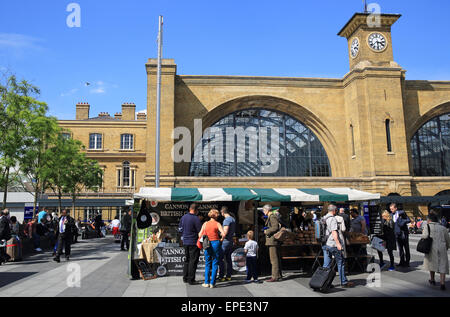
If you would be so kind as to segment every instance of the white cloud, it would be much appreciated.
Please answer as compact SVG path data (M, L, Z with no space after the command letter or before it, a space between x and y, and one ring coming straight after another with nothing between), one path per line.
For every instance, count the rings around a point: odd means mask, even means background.
M64 97L69 96L74 94L74 93L78 92L79 89L78 88L74 88L74 89L69 90L71 91L61 93L61 95L59 96Z
M0 33L0 48L24 49L35 49L40 50L44 48L39 44L42 40L38 38L32 37L27 35L12 33Z
M89 91L93 94L102 94L106 93L106 91L104 87L100 87L98 88L92 89Z

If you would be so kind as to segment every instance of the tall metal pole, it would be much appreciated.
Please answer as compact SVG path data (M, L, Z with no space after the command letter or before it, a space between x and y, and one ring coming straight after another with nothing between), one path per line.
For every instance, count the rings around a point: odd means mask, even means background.
M155 187L159 187L160 169L160 113L161 91L161 70L162 48L162 35L163 17L159 15L159 21L158 44L158 51L157 74L157 90L156 99L157 97L156 106L156 139L155 160Z

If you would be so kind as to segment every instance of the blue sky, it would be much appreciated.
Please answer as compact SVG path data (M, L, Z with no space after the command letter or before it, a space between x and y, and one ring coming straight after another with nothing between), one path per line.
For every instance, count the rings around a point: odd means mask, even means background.
M341 78L349 70L346 40L336 35L355 12L362 12L362 0L324 0L320 1L286 0L231 0L225 1L207 0L130 0L124 1L108 0L44 0L34 1L16 0L12 1L2 0L0 4L0 71L8 70L42 88L40 99L48 103L51 114L61 119L75 119L75 103L82 101L91 103L91 116L96 116L99 112L120 113L122 102L135 102L139 111L146 108L146 74L144 65L148 58L156 57L157 49L156 41L159 15L164 15L164 58L174 58L178 66L177 73L189 75L231 75ZM414 0L377 0L383 13L402 13L402 17L393 27L394 60L407 70L407 79L450 80L450 18L450 0L419 1ZM67 15L66 8L71 2L79 3L81 10L81 28L69 28L66 24Z

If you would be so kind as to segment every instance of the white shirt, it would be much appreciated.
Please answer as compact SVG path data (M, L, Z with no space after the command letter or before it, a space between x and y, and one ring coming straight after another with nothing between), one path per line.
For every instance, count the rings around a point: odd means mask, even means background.
M111 225L114 229L114 227L119 227L120 225L120 220L116 219L114 219L115 220L112 220Z
M396 223L399 216L399 211L397 210L393 216L394 223Z
M248 240L250 241L247 241L244 247L244 250L248 250L246 256L249 257L255 257L257 256L258 246L257 242L253 240Z

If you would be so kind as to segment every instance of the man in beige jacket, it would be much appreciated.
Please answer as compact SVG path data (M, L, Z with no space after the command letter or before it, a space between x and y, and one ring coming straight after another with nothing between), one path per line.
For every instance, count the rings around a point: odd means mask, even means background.
M280 280L280 276L278 251L278 247L279 243L274 237L274 236L280 229L278 218L275 214L271 212L272 206L270 205L265 205L263 208L263 213L267 218L265 224L266 230L263 231L266 237L266 241L265 245L269 247L269 252L270 260L272 268L272 277L267 282L276 282Z

